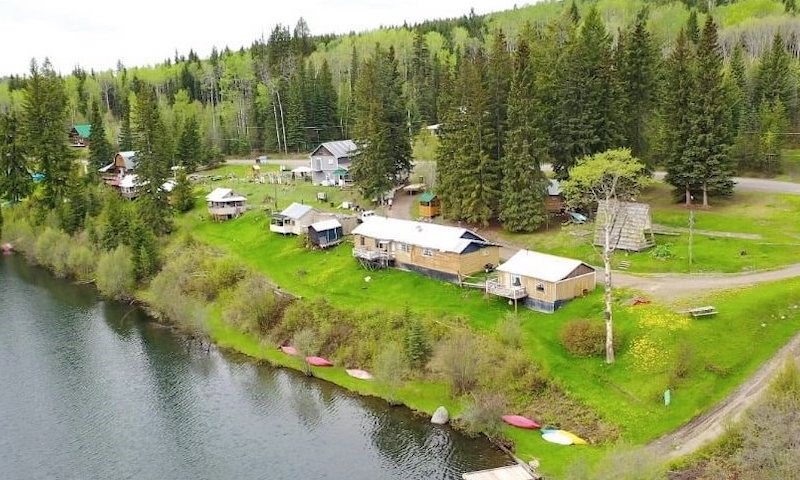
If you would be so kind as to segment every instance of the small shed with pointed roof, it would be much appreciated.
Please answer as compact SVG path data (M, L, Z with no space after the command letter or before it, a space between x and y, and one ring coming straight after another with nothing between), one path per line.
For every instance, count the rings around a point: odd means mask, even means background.
M308 228L308 238L309 244L315 247L323 249L337 245L343 241L344 237L344 230L341 222L334 218L323 220L311 224Z
M432 218L440 215L441 209L440 201L437 195L431 192L424 192L419 199L419 212L421 217L426 218Z
M604 226L609 214L611 217L612 225L610 239L611 246L615 249L637 252L645 250L655 245L654 236L652 230L652 222L650 206L644 203L612 201L610 210L606 201L599 201L595 224L594 246L605 246Z
M307 233L308 227L318 219L318 212L310 206L294 202L281 212L272 214L270 224L270 231L283 234L302 235Z

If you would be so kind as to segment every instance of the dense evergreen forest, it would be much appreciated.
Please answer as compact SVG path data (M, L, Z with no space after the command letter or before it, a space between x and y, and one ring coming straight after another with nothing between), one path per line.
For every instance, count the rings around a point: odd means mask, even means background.
M7 150L3 171L10 174L31 169L23 163L34 161L47 176L44 193L52 207L67 194L69 171L58 159L70 156L45 125L93 124L92 166L103 166L114 149L142 151L141 176L158 186L171 165L183 164L191 168L227 155L249 155L254 151L300 153L327 139L354 138L361 148L353 176L364 194L374 195L390 187L396 176L412 164L411 142L428 125L440 124L437 186L447 217L482 224L498 218L511 231L530 231L542 223L542 164L551 163L558 178L565 178L578 159L607 149L625 147L652 167L665 167L678 196L701 198L730 194L734 172L776 172L782 151L800 122L797 94L800 33L793 0L745 0L722 5L711 2L645 2L638 0L547 2L485 16L473 15L341 36L314 36L301 18L293 29L280 24L248 48L215 50L204 60L191 50L150 68L120 65L114 71L95 72L76 67L70 75L61 76L45 61L25 76L5 78L0 84L0 99ZM3 189L5 198L18 201L30 192L30 186L14 184ZM166 201L156 187L145 199L161 207ZM154 218L150 222L156 232L168 231L168 226Z

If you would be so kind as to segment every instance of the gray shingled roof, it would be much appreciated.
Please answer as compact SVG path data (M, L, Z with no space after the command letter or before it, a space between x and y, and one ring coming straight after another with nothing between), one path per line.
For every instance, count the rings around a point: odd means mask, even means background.
M357 150L357 145L350 139L346 140L327 142L323 143L312 152L311 157L315 156L319 149L324 147L328 151L337 159L341 158L348 157Z
M291 218L296 220L302 217L312 210L312 207L310 206L297 203L293 203L281 212L280 213L281 216Z

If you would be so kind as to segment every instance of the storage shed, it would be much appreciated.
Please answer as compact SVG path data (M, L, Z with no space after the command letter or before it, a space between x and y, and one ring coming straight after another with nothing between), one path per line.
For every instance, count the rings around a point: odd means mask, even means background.
M582 261L525 250L520 250L507 261L496 268L497 277L486 282L487 293L522 302L526 307L540 312L551 313L571 299L593 291L596 285L596 270Z
M613 224L610 238L611 246L616 249L636 252L645 250L655 245L654 236L652 230L652 223L650 207L648 204L631 202L613 202L610 211L605 201L599 201L595 224L594 246L604 246L604 226L607 216L611 214Z
M420 206L419 207L420 216L424 218L432 218L440 215L441 208L439 199L437 195L431 192L425 192L420 196L419 201Z
M271 218L270 227L270 231L285 234L302 235L306 233L309 226L317 220L317 211L310 206L294 202L280 213L274 213Z
M323 249L337 245L343 241L344 237L344 232L342 224L336 219L328 219L311 224L308 228L308 236L309 242L312 246Z

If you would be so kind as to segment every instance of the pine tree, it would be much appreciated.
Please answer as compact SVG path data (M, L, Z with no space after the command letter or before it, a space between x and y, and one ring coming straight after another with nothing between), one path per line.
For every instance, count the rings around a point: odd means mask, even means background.
M285 110L287 143L289 147L299 152L305 148L306 140L305 126L307 125L307 120L306 116L307 110L305 98L305 71L303 59L298 59L297 66L289 79L286 86L286 91Z
M558 178L567 178L569 170L578 158L615 147L622 143L622 130L618 108L619 100L619 89L614 71L611 41L596 6L593 6L587 15L576 39L567 46L567 52L561 59L560 70L563 74L559 93L554 142L557 148L554 152L553 168Z
M201 151L201 144L198 125L195 116L191 115L187 119L183 128L179 142L178 147L177 159L180 165L184 167L189 172L194 172L201 161L202 152Z
M654 106L653 92L655 85L655 73L657 62L657 58L651 35L647 29L648 14L646 6L638 14L632 29L625 37L626 43L621 68L622 86L625 109L625 131L627 142L630 146L635 157L642 158L647 150L646 132L649 119Z
M687 160L700 184L703 196L703 206L707 208L709 195L730 195L733 191L733 167L729 152L732 141L730 129L730 109L726 102L725 90L722 73L722 57L718 41L716 25L709 14L704 26L697 52L697 61L696 80L692 96L691 117L692 127L687 150Z
M109 164L113 159L114 153L111 146L106 138L104 125L98 102L92 102L91 117L91 123L92 127L89 139L90 165L90 170L94 175L101 168Z
M411 146L406 121L402 93L402 87L393 50L386 52L377 47L375 54L360 67L354 96L355 122L353 129L353 136L358 148L351 172L354 181L363 194L369 198L381 196L392 187L411 170Z
M104 218L102 232L102 236L100 240L100 246L107 251L111 251L125 242L128 232L128 215L125 206L117 193L109 191L105 198L104 205Z
M682 29L676 41L676 46L666 63L666 81L663 107L666 127L664 146L665 161L667 168L666 181L685 195L685 202L687 206L691 204L691 192L697 185L693 166L690 162L687 153L687 146L692 133L692 117L690 113L694 88L694 74L692 50L688 38Z
M137 95L134 145L138 153L137 180L140 196L138 200L142 219L149 229L158 234L168 233L171 228L170 209L166 192L161 188L168 176L170 165L170 143L156 103L155 96L152 88L148 86L141 89Z
M146 224L148 215L143 212L144 204L138 204L139 215L134 215L129 226L128 235L126 236L127 244L131 248L134 277L138 281L142 281L157 270L158 264L158 260L157 241L152 231Z
M756 75L753 99L753 105L759 105L763 102L770 104L780 100L791 116L793 112L794 83L792 73L791 61L782 37L779 33L774 36L771 50L763 56Z
M332 77L327 60L324 60L317 74L314 84L314 97L313 101L314 121L315 126L323 129L327 132L337 125L337 108L338 100L335 88L334 90ZM326 134L326 139L330 136Z
M188 179L187 173L185 168L179 168L177 171L176 180L176 184L172 192L173 199L173 203L177 211L182 212L186 212L190 210L194 207L194 201L193 188L191 183Z
M686 30L686 34L689 40L693 45L697 45L700 39L700 31L697 13L693 8L688 18L687 23Z
M437 112L435 76L435 67L431 57L426 38L421 30L416 30L414 39L413 56L411 60L409 86L411 102L418 115L418 120L413 126L413 130L417 130L424 124L428 125L435 124L438 118Z
M131 128L130 111L130 106L126 98L124 102L123 113L120 129L119 144L120 151L131 151L133 148L133 136Z
M31 175L26 158L25 146L16 114L12 108L9 112L0 115L0 198L16 203L30 195L33 187Z
M530 232L535 230L545 221L544 195L546 187L546 180L541 170L541 164L548 159L542 133L536 128L534 106L536 95L528 45L524 38L520 38L514 60L513 75L508 107L508 131L505 145L505 149L500 218L505 229L512 232Z
M404 345L406 357L412 367L418 369L424 367L431 355L432 351L427 333L419 320L410 320L410 324L406 334ZM410 316L407 312L406 317Z
M568 12L568 16L572 23L576 25L580 23L580 19L581 19L579 11L575 0L572 0Z
M43 207L54 209L65 196L68 177L71 171L73 155L63 128L67 123L67 106L68 100L63 81L55 72L47 58L41 67L32 61L31 76L27 83L23 125L26 144L26 152L37 161L42 173L44 174L42 195Z
M73 168L68 180L65 198L58 208L58 212L62 229L70 235L74 234L83 228L88 208L84 185L83 181L78 174L77 169Z
M494 34L492 48L488 59L486 77L486 87L489 104L490 120L493 130L493 135L490 141L494 144L489 147L488 151L493 160L500 162L504 155L503 143L505 139L507 118L507 109L512 71L511 58L509 54L508 45L503 31L498 29Z

